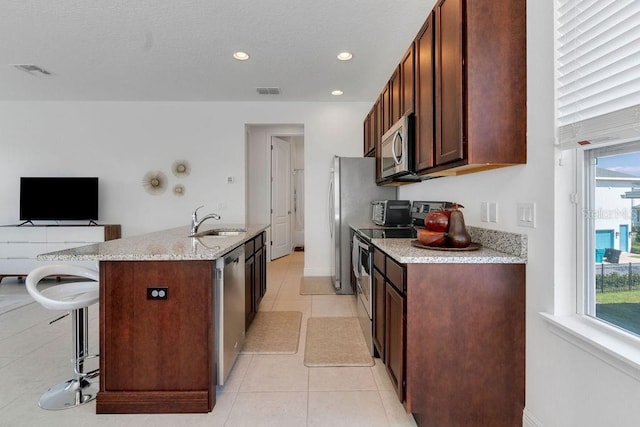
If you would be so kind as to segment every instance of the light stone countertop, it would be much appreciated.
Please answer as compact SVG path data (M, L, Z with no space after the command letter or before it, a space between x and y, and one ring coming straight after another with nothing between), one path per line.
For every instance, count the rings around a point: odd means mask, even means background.
M38 255L38 260L57 261L149 261L172 260L215 260L254 237L266 229L269 225L221 224L205 224L200 229L199 234L213 229L231 231L241 229L245 231L233 236L218 236L188 237L190 227L186 226L135 236L119 239Z
M370 242L395 260L402 264L421 263L450 263L499 264L503 263L514 264L527 264L527 235L468 226L467 230L471 236L472 242L476 242L482 245L480 249L472 251L445 251L433 249L415 247L410 244L414 239L385 238L373 239ZM355 229L360 228L373 228L364 224L350 226Z

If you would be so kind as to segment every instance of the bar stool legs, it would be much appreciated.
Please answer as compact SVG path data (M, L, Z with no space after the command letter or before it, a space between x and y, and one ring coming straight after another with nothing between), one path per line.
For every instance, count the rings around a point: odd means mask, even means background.
M91 380L97 376L98 372L97 370L85 373L84 361L88 358L93 357L88 355L88 307L72 310L72 331L75 353L73 356L74 372L74 378L62 383L53 386L42 395L39 401L39 406L44 409L51 410L56 410L65 409L81 405L89 402L95 398L99 389L96 385L92 384Z
M45 265L32 270L26 278L26 288L30 295L44 307L51 310L71 312L72 317L73 363L73 378L50 388L42 395L39 401L39 406L44 409L53 410L65 409L78 406L91 401L97 396L98 388L92 384L91 380L97 376L98 371L85 372L85 361L89 358L98 356L88 356L88 306L99 302L99 271L78 266L68 265ZM36 285L47 276L75 276L92 280L59 284L40 291Z

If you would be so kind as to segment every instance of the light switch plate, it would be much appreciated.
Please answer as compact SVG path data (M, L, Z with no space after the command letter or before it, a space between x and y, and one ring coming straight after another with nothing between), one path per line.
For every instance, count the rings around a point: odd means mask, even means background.
M481 204L481 219L480 217L481 222L487 222L490 220L488 219L489 213L488 202L484 201L482 201Z
M489 222L497 223L498 221L498 206L497 202L489 202Z
M536 226L536 204L533 202L517 202L517 220L518 226L524 227L535 228Z

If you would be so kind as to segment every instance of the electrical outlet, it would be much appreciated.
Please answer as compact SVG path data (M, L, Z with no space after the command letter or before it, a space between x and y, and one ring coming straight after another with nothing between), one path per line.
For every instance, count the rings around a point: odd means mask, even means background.
M164 300L168 299L168 287L148 287L147 290L147 299L150 300Z
M517 220L518 226L524 227L535 228L536 226L536 206L534 202L517 202Z

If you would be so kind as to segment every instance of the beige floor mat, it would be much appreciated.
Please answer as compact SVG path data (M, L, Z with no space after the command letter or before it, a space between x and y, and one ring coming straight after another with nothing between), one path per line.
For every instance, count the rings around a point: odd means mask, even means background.
M358 319L354 317L312 317L308 319L304 363L307 367L334 366L372 366L374 362L368 350Z
M333 277L329 276L309 276L305 277L302 277L300 283L300 295L335 295L335 289L333 285Z
M259 311L248 329L244 345L241 352L243 354L293 354L298 351L298 347L302 314L300 311Z

